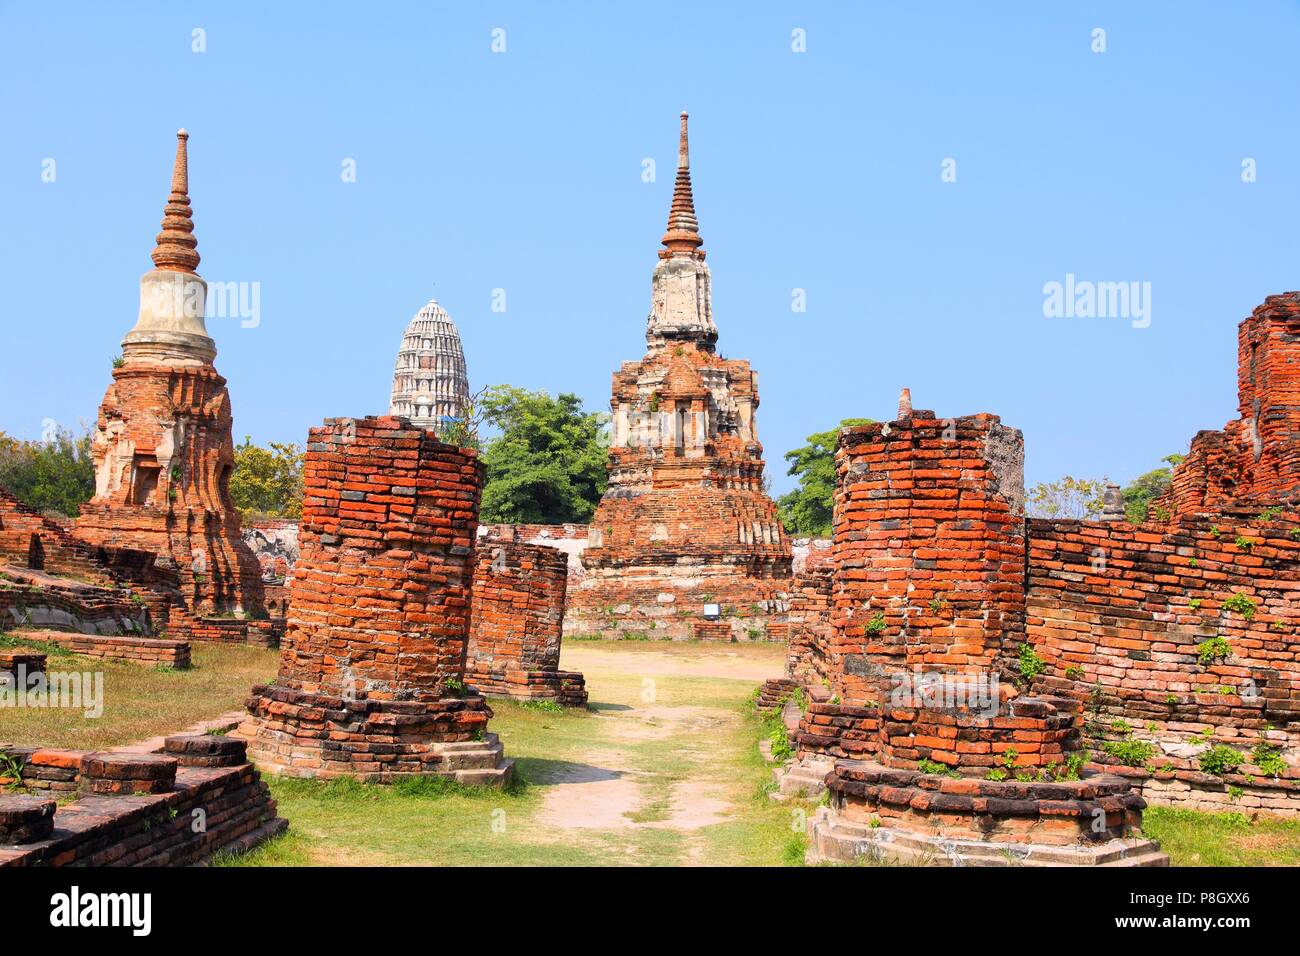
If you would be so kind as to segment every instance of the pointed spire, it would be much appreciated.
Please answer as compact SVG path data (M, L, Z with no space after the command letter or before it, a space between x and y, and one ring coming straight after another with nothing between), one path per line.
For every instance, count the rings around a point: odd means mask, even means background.
M904 420L912 417L913 409L910 388L903 387L900 393L897 414L895 420Z
M688 134L687 127L688 115L684 110L680 115L680 135L677 173L666 233L661 240L666 249L659 252L662 258L683 254L703 260L705 253L700 247L702 243L694 206L689 166Z
M165 208L161 231L156 238L156 246L151 256L157 270L195 273L200 260L197 250L197 241L193 234L194 227L188 192L187 139L189 135L183 127L177 134L177 147L170 194Z

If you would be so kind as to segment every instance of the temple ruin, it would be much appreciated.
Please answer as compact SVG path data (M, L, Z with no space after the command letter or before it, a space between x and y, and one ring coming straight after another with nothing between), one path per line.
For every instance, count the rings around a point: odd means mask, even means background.
M950 862L994 862L985 843L1011 841L1020 861L1068 862L1053 846L1059 837L1099 851L1073 862L1155 862L1151 848L1100 847L1139 821L1142 800L1216 810L1300 811L1300 675L1295 660L1300 552L1298 390L1300 293L1272 296L1240 324L1238 369L1242 417L1221 432L1200 432L1144 525L1123 521L1112 500L1099 520L1023 519L1020 436L989 416L939 420L903 400L894 422L841 430L838 443L834 546L829 563L829 592L805 588L799 621L792 623L786 678L767 682L761 701L773 707L800 695L807 701L796 733L797 759L780 777L781 796L831 792L831 805L812 826L813 857L841 859L861 854L907 860L947 856ZM1004 707L962 705L945 698L952 681L1009 691ZM1083 793L1106 808L1106 833L1080 830Z
M1025 865L1162 865L1168 862L1155 844L1139 836L1143 798L1120 776L1082 773L1085 761L1077 700L1033 693L1001 679L1008 655L1021 644L1025 630L1023 484L1023 438L989 414L942 420L903 401L896 421L841 429L837 457L835 554L827 645L811 648L812 666L826 675L833 697L810 704L800 738L803 768L819 767L831 801L810 823L811 857L818 860L880 859L960 865L1016 862Z
M474 575L467 675L473 686L486 693L524 700L547 700L572 706L584 706L588 700L584 677L579 673L559 670L568 570L566 554L554 548L516 541L511 538L480 538Z
M230 401L225 379L212 366L217 349L204 324L207 283L195 272L200 261L188 197L187 131L179 131L170 193L152 257L155 267L140 278L140 311L135 327L127 333L100 410L92 444L96 492L75 523L75 535L94 545L155 553L158 563L178 575L180 601L161 621L172 631L186 631L203 615L264 616L258 565L240 535L240 516L230 500L228 484L234 461Z
M682 114L676 179L667 228L652 282L652 302L646 330L648 352L640 362L625 363L613 377L611 442L608 487L593 517L582 557L584 576L571 592L565 622L566 633L611 636L642 633L658 638L767 639L770 616L784 612L791 571L791 546L762 483L764 464L756 432L757 376L746 361L721 359L715 348L718 335L711 309L710 277L694 208L688 152L687 115Z

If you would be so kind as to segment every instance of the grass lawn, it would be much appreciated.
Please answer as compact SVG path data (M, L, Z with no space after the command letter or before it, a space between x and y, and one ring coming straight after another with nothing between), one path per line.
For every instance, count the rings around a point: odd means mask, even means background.
M1273 817L1260 817L1254 820L1244 814L1232 812L1213 813L1167 807L1149 807L1144 811L1142 829L1145 834L1158 840L1174 866L1300 866L1300 821Z
M0 708L0 742L91 750L133 743L152 736L177 732L200 721L242 708L250 687L274 677L278 663L278 652L255 647L194 642L192 651L193 667L179 671L75 655L57 646L0 635L0 647L32 647L48 654L47 667L52 671L101 673L103 677L103 715L89 718L82 709L54 708Z

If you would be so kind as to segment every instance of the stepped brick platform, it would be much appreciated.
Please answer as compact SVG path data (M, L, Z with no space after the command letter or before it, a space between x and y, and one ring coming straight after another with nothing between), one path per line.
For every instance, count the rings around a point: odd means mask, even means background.
M15 631L14 637L57 645L79 655L151 665L166 665L179 670L191 667L191 646L188 641L154 638L94 635L43 630Z
M514 768L486 727L492 712L483 696L466 692L465 681L478 503L485 470L474 452L443 444L404 418L329 419L309 434L304 472L304 512L300 530L300 558L293 574L287 626L276 684L255 687L247 703L249 718L240 729L257 764L276 774L325 777L348 775L379 783L409 774L441 774L465 783L505 784Z
M831 806L820 810L810 823L811 857L821 861L850 862L863 859L925 865L1167 866L1169 861L1156 842L1131 836L1139 828L1145 803L1122 778L1099 775L1076 781L1015 783L951 777L859 761L838 760L828 778Z
M1168 862L1157 845L1136 835L1145 801L1122 777L1081 773L1088 760L1081 743L1081 704L1072 697L1030 696L1002 683L1025 635L1025 553L1021 435L987 414L939 421L931 412L913 411L905 393L897 421L843 429L839 436L830 633L819 663L828 672L830 698L811 702L796 734L800 758L781 791L812 792L821 771L831 802L810 821L810 860L881 859L905 863L1089 865L1162 865Z
M683 113L677 177L667 231L653 279L651 310L646 329L647 353L641 361L627 363L613 376L609 484L592 520L582 558L584 573L570 594L565 623L566 633L614 637L627 634L676 639L763 639L773 616L783 614L791 576L792 548L763 485L764 464L755 421L758 398L757 376L746 361L724 359L716 352L717 329L712 316L709 269L705 263L692 199L685 120ZM713 604L727 620L727 629L703 620Z
M789 678L772 678L767 680L761 686L755 706L760 710L769 710L782 705L801 689L798 682Z
M149 604L134 592L121 588L110 588L53 576L41 571L0 564L0 626L13 627L31 626L64 628L92 634L148 634L152 628Z
M179 866L203 863L218 851L241 852L286 829L286 821L278 817L268 789L244 754L243 741L214 737L223 765L203 765L187 761L190 746L202 751L200 744L177 743L184 756L41 750L0 745L0 752L22 763L21 785L36 794L0 793L0 866ZM62 805L40 792L81 793Z
M553 548L508 541L480 541L475 569L466 679L482 692L526 700L545 699L573 706L586 706L587 696L583 674L559 670L568 569L566 555Z

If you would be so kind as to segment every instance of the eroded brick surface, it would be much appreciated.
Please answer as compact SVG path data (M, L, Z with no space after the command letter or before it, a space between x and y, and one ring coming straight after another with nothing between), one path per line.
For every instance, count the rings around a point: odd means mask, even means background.
M472 684L484 692L525 699L548 699L578 706L586 703L585 681L580 673L559 671L568 566L565 554L553 548L514 542L480 540L474 579L467 676Z
M301 556L293 574L287 626L276 685L253 688L245 730L258 762L280 773L320 776L349 774L380 781L404 773L444 773L467 782L504 782L511 768L486 726L491 712L483 698L464 689L478 503L485 473L476 453L441 443L403 418L330 419L309 434L304 473L304 506L299 538Z

